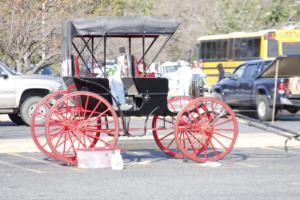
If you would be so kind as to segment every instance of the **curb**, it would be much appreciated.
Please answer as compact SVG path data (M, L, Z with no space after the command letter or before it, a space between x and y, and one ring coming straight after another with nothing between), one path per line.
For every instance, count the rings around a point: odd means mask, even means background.
M243 133L245 134L240 134L233 148L257 148L278 147L284 147L284 143L286 138L274 134L266 133ZM27 153L40 152L36 146L31 138L24 139L4 139L0 140L0 153ZM120 137L118 141L130 141L134 142L134 140L139 141L145 141L154 140L152 135L148 135L141 137ZM287 143L287 147L300 147L300 141L292 140Z

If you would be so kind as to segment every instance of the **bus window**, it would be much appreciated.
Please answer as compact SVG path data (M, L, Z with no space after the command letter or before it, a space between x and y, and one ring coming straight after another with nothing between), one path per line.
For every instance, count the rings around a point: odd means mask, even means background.
M216 58L218 59L222 59L223 57L222 58L223 46L223 41L222 40L218 40L216 43L217 48L216 49Z
M300 55L300 42L284 42L282 43L283 55Z
M222 53L222 57L220 58L224 59L228 58L228 41L227 40L223 40Z
M233 59L234 55L234 47L233 49L234 44L234 40L232 39L229 40L228 56L229 59Z
M268 53L268 57L277 57L278 55L278 41L276 40L268 40L268 47L267 49Z
M235 58L240 59L250 59L257 58L259 57L260 49L260 40L259 38L257 39L252 38L248 39L235 39L234 46Z

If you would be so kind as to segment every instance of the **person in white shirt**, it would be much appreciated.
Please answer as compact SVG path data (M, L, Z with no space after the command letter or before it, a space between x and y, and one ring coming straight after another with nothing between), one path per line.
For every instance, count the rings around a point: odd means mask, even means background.
M118 57L117 69L111 78L111 92L114 97L117 101L116 103L114 99L113 98L113 103L114 105L121 104L119 105L125 104L125 96L124 87L123 83L121 79L122 70L124 63L122 60L122 58Z
M191 85L192 81L192 70L190 65L188 62L181 60L179 62L180 67L177 71L178 76L179 91L179 95L182 96L189 96L189 89Z

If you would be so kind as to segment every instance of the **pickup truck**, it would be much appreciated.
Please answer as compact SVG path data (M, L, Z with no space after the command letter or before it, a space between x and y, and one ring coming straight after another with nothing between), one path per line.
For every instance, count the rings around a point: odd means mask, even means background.
M220 81L212 87L216 96L234 108L243 109L256 109L257 117L261 120L268 121L272 119L272 114L276 66L278 66L278 73L276 97L275 114L277 114L277 111L283 109L287 110L291 113L295 113L299 111L300 107L300 93L295 95L289 91L289 78L297 76L300 77L300 57L284 57L273 60L257 60L249 61L237 67L233 73L234 74L226 74L226 78ZM277 64L277 60L279 60L278 64Z
M17 75L14 71L10 70L8 66L4 63L0 61L0 114L8 114L9 118L15 123L19 125L25 124L30 125L31 121L31 117L36 104L40 102L43 97L52 92L62 89L62 85L59 78L49 76L39 75Z

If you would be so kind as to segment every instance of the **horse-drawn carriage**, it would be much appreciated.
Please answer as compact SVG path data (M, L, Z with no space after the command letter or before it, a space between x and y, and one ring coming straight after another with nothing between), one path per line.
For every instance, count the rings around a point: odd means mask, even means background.
M106 147L112 148L116 147L119 136L132 136L134 131L144 133L152 131L154 138L160 149L169 155L178 158L189 158L198 162L215 161L224 157L233 147L237 137L238 126L233 112L225 103L214 98L207 97L192 99L188 97L174 97L168 100L168 79L159 77L155 78L147 76L147 68L156 58L179 26L177 21L162 20L151 17L98 17L93 19L80 19L67 21L63 24L62 55L64 62L64 82L66 86L65 90L50 94L37 105L32 117L32 123L31 128L34 141L38 148L48 156L54 159L60 159L72 165L77 165L77 150L82 149L94 149ZM130 76L121 78L125 88L125 96L132 105L130 109L123 110L115 97L111 92L109 80L106 73L105 64L107 59L108 39L121 39L127 42L129 55L132 50L132 40L142 40L142 55L140 59L131 59ZM102 77L81 77L79 65L85 66L88 72L91 68L88 63L92 63L102 71ZM146 65L144 60L152 46L156 43L159 37L165 37L150 64ZM129 118L133 116L146 118L143 128L131 128ZM103 57L103 62L99 63L99 51ZM142 70L137 71L137 65L142 65ZM82 54L88 52L88 56Z

